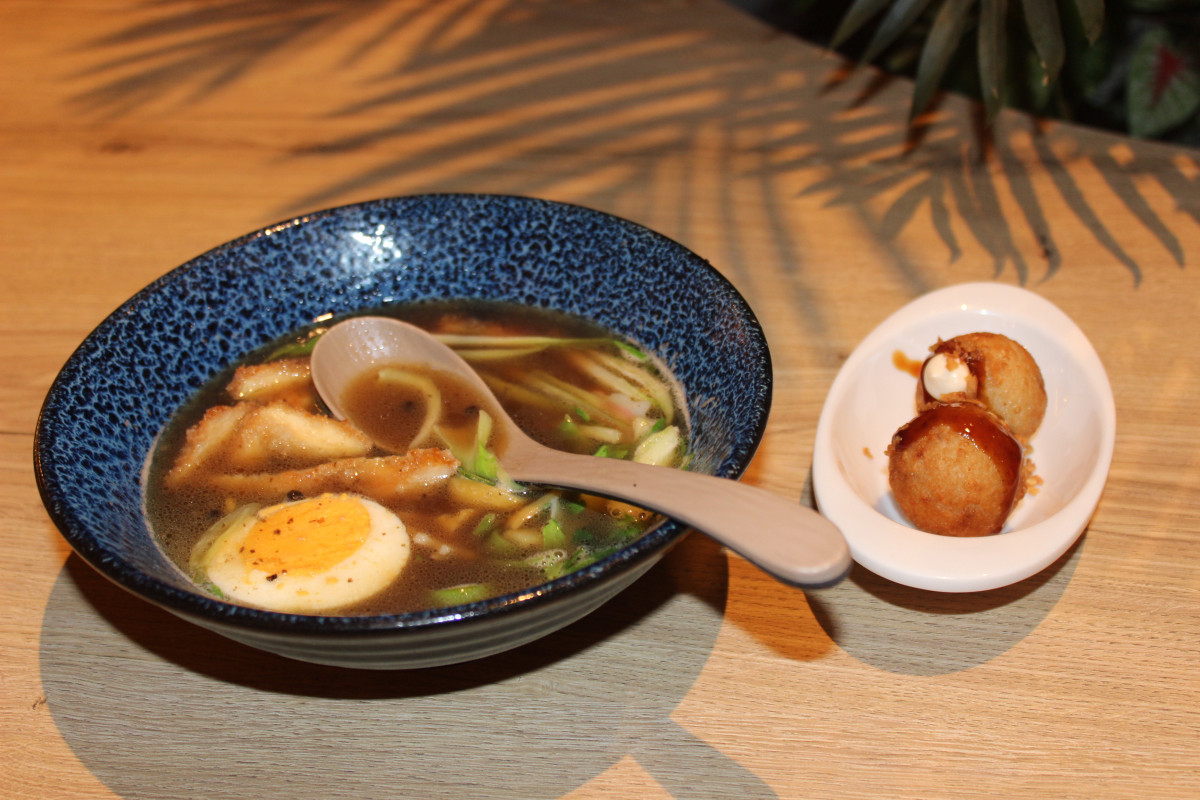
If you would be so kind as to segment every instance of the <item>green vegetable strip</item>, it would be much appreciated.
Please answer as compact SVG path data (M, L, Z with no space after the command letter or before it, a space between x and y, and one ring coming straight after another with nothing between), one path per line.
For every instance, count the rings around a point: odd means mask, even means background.
M487 552L492 555L503 558L509 558L514 557L519 554L519 548L514 544L502 535L501 531L494 531L486 537L484 546Z
M482 517L473 530L473 534L478 537L482 537L493 531L496 528L498 517L495 512L488 512Z
M473 583L433 590L429 593L439 606L449 606L479 601L488 598L494 594L492 587L484 583Z
M572 440L576 440L580 438L580 434L577 423L567 414L558 426L561 433L568 438Z
M311 355L316 343L327 329L319 329L309 334L307 339L284 344L272 352L262 363L266 363L285 358L291 358Z
M469 445L450 435L449 431L438 428L437 431L459 463L459 472L465 476L482 482L501 486L516 494L521 494L525 491L522 486L513 481L503 468L497 456L487 446L491 436L493 421L490 415L481 409L478 413L477 425L474 440Z
M567 545L567 537L563 529L557 520L551 519L542 527L543 544L547 549L562 548Z
M643 463L662 466L668 466L675 463L681 446L681 433L675 425L650 434L638 444L633 455L633 460Z
M491 417L486 411L480 410L479 414L473 453L470 462L469 471L490 482L496 482L499 477L499 462L495 455L487 449L487 444L490 439L493 425L493 421Z
M627 353L638 360L645 360L647 357L643 351L633 345L617 339L613 339L612 342L617 348Z
M567 560L567 552L561 548L542 550L520 561L510 562L508 565L523 568L541 569L548 579L552 579L562 574L562 566Z

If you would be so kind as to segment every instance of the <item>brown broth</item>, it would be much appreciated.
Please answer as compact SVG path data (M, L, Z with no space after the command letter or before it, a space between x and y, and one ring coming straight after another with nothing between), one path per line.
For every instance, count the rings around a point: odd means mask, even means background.
M641 535L656 519L638 509L576 493L530 491L521 501L532 505L543 495L548 508L536 509L515 523L493 509L462 506L453 495L450 482L468 479L457 477L400 499L374 498L400 516L414 542L414 556L394 586L366 602L337 611L346 614L399 613L448 605L433 592L465 584L487 584L490 596L519 591L600 558ZM198 480L194 486L168 488L165 477L186 437L186 432L211 406L232 403L224 391L232 369L219 375L164 431L147 479L147 508L150 521L166 553L186 571L193 546L214 521L249 501L267 505L300 497L303 493L278 486L260 495L233 497ZM555 448L593 453L597 443L579 438L577 426L621 428L620 420L604 418L603 410L583 419L573 410L525 401L527 375L537 375L592 391L594 380L579 368L581 356L576 348L551 348L510 360L476 365L493 386L503 406L532 437ZM388 313L435 332L552 336L586 338L612 337L592 324L565 315L494 303L419 305L386 309ZM390 449L402 452L421 424L425 400L423 391L368 378L342 399L356 419L372 420L362 426L372 439L386 441ZM439 425L459 432L457 438L471 440L481 402L467 386L443 374L423 375L438 387L445 409ZM289 341L302 341L310 335L305 331L263 350L253 364ZM561 549L564 558L544 572L546 552L556 556ZM215 474L231 468L218 459L204 468ZM611 445L611 451L622 455L627 446ZM551 517L558 529L545 534ZM503 442L491 441L491 448L502 451ZM376 448L369 456L383 456L389 453Z

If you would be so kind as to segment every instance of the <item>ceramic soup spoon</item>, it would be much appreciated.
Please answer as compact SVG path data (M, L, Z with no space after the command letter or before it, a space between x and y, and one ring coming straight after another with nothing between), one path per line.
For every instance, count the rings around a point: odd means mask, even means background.
M832 585L847 574L851 561L848 546L838 528L815 511L773 493L737 481L679 469L559 451L535 442L516 425L475 370L449 347L421 329L392 318L359 316L335 325L320 338L313 352L311 369L316 389L335 416L344 420L342 393L359 375L383 365L419 365L453 374L468 382L485 402L505 445L497 454L507 474L517 482L570 489L624 501L673 518L715 539L781 581L798 587L815 588Z

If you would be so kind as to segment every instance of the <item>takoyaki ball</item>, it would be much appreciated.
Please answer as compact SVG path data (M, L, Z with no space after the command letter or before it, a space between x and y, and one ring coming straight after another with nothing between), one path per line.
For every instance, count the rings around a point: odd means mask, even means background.
M889 482L898 507L915 527L931 533L954 536L983 536L999 532L1018 501L1024 496L1026 480L1022 446L1000 420L975 403L933 404L896 432L887 450Z
M936 402L977 401L1000 417L1015 435L1026 440L1036 432L1045 414L1047 401L1043 377L1034 359L1023 346L1002 334L980 332L963 335L939 342L931 348L932 354L923 365L917 392L917 405L920 410Z

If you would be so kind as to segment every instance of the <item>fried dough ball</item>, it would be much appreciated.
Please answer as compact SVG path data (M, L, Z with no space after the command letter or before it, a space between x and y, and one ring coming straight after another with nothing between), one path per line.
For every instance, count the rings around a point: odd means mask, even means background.
M1026 440L1034 434L1042 422L1048 404L1042 375L1034 359L1023 346L1002 334L978 332L958 336L938 343L931 348L932 354L923 365L917 392L918 411L938 402L977 401L999 417L1015 435Z
M887 450L889 482L899 508L914 526L928 532L953 536L983 536L999 532L1016 504L1025 493L1026 477L1022 447L1001 421L976 403L933 404L896 432Z

